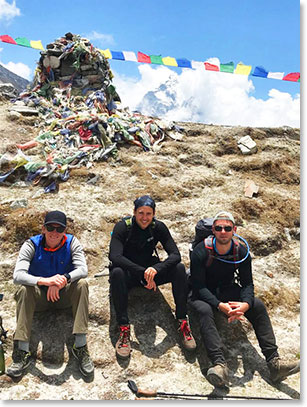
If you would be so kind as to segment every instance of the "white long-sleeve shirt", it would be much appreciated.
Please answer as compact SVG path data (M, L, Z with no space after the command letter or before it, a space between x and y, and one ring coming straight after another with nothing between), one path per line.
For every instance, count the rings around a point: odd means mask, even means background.
M15 284L35 286L40 277L31 275L28 272L30 265L35 253L35 249L34 245L30 239L26 240L20 250L13 274L13 279ZM71 243L71 248L72 262L75 268L69 273L71 276L71 282L87 277L88 273L88 270L84 253L83 248L80 243L78 239L74 236Z

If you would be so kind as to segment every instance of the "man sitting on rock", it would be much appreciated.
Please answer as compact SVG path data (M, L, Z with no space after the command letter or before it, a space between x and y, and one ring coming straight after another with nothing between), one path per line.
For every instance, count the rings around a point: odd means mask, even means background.
M88 322L88 285L85 279L88 272L83 249L77 238L70 234L66 234L66 215L60 211L52 211L46 214L41 234L31 237L21 247L14 272L14 283L21 285L14 296L17 303L17 325L14 337L13 363L7 368L7 374L12 377L20 377L31 362L31 354L29 350L29 345L32 322L34 311L43 311L49 309L59 309L71 307L74 319L73 332L75 340L72 350L74 357L78 360L81 373L86 376L91 375L95 369L87 350L86 337Z
M124 218L116 224L112 233L109 256L111 262L110 269L110 289L120 333L116 346L116 353L119 358L125 359L129 358L131 350L130 339L130 328L127 310L128 304L128 292L132 287L139 286L156 291L157 286L171 282L173 295L176 307L176 316L178 324L178 328L182 341L183 347L188 350L194 350L196 345L190 329L187 317L187 278L184 265L180 263L181 257L178 249L166 225L155 218L155 202L150 196L144 195L134 200L134 216ZM159 241L168 255L164 261L160 261L158 255L152 255Z
M215 215L212 228L214 236L210 236L204 241L199 242L192 252L190 266L192 291L189 303L197 312L199 316L201 333L208 357L212 365L207 372L207 380L216 387L222 387L228 384L228 370L222 347L222 342L215 323L215 317L218 312L223 313L227 318L231 322L244 316L250 321L255 331L259 345L267 363L270 373L270 377L273 383L280 382L290 375L299 372L299 363L288 363L282 362L279 356L272 326L265 306L259 298L255 298L252 274L251 257L244 245L233 240L233 236L236 231L235 221L231 213L222 211ZM234 265L234 257L236 261L245 260ZM235 280L235 269L239 280Z

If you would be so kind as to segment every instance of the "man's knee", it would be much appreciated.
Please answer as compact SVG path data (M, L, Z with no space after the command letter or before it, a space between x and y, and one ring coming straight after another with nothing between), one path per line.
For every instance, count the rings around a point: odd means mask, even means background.
M88 296L89 292L88 283L85 279L81 279L75 282L75 290L81 294L86 295ZM72 284L74 284L73 282Z
M185 267L183 263L178 263L173 269L172 271L174 272L172 274L174 279L174 276L176 279L187 282L187 277Z
M194 300L196 301L191 301L190 304L194 310L198 313L199 317L205 317L209 316L212 317L214 316L212 306L206 302L201 300Z
M32 286L21 285L18 289L15 294L15 300L18 302L22 301L30 297L34 297L35 295L35 288L36 287Z
M112 269L110 273L110 282L111 286L112 284L122 280L125 279L125 274L123 269L119 267L116 267Z
M255 313L260 314L267 313L267 310L265 305L262 300L256 297L255 296L252 309L253 309Z

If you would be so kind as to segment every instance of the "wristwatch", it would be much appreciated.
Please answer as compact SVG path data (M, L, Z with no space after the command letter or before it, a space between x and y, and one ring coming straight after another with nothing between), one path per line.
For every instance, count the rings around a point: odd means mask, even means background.
M65 273L64 275L66 278L67 279L67 283L70 283L71 279L71 275L69 273Z

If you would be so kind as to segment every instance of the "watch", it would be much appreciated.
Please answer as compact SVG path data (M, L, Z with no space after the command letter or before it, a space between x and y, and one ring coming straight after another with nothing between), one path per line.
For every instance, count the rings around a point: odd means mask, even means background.
M70 283L71 279L71 275L69 273L65 273L64 275L66 278L67 279L67 283Z

